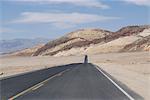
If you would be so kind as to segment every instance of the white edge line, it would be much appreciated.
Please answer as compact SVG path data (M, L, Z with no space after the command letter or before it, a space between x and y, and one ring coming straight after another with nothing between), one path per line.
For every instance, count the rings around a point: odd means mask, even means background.
M44 83L48 81L57 76L61 76L59 75L62 74L67 71L71 69L67 69L54 75L41 82L37 83L36 85L32 86L29 88L19 93L14 96L11 97L7 100L13 100L22 95L26 93L31 90L35 90L33 89L35 88L41 85L41 84L44 85Z
M131 96L124 90L116 83L109 77L97 66L95 67L108 79L121 91L122 92L131 100L136 100Z

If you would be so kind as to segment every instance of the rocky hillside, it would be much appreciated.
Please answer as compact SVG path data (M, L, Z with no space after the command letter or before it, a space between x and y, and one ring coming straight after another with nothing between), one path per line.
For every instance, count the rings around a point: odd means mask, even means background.
M146 29L137 36L141 37L136 41L130 44L125 46L122 50L122 52L127 51L150 51L150 29Z
M130 26L124 27L119 30L115 32L111 32L106 30L98 29L83 29L79 30L69 33L62 37L55 40L49 42L43 46L39 48L32 53L33 56L40 56L38 55L45 56L45 55L52 56L66 56L73 55L92 54L103 53L116 52L120 52L139 51L150 51L150 26L146 25L144 26Z
M105 37L106 37L112 34L112 32L104 30L98 29L83 29L81 30L80 30L73 32L70 33L65 36L55 40L48 43L44 46L36 51L34 54L34 56L41 55L50 55L52 56L58 53L63 51L70 50L72 48L88 47L90 44L105 43Z

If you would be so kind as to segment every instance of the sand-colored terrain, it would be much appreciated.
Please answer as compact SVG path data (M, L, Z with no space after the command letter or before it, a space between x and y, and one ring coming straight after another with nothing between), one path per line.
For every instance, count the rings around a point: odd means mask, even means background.
M85 51L89 54L104 53L113 52L118 52L123 49L126 45L130 44L139 39L138 37L134 36L125 36L127 37L123 37L112 41L105 44L100 45L98 44L90 47Z
M115 78L120 81L127 86L132 90L147 100L149 100L150 96L150 52L131 52L129 53L113 53L103 54L93 55L89 55L89 61L99 66ZM83 62L84 57L82 56L77 56L57 57L43 56L39 56L37 57L1 57L0 60L0 71L1 75L3 73L1 76L1 78L6 76L10 76L21 73L40 69L50 67L72 63L76 63Z

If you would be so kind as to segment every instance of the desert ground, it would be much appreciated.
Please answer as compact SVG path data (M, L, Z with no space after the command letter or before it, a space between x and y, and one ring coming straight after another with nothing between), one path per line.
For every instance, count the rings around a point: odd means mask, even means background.
M126 85L129 88L141 96L146 100L149 100L150 96L150 52L131 52L129 53L109 53L105 54L89 55L89 62L99 66L100 67L119 81ZM84 56L76 56L58 57L44 56L28 57L2 56L4 57L0 57L0 78L8 77L19 74L32 71L41 69L46 68L73 63L82 63L84 59Z

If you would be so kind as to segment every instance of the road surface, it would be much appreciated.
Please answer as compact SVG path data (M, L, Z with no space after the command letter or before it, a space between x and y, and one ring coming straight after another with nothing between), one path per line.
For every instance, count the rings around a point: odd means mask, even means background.
M12 83L7 83L4 89L3 84L4 86L3 79L2 82L2 98L7 99L5 98L20 100L134 100L130 95L115 83L108 77L104 75L104 73L97 69L94 65L85 63L83 64L75 64L63 67L63 71L62 69L57 72L57 74L48 76L41 81L37 84L35 84L25 89L25 85L23 89L22 89L18 92L13 92L14 94L9 93L10 91L8 87L7 89L9 90L5 90L6 86L8 86ZM16 89L18 86L18 84L20 88L22 84L21 84L17 82L13 85ZM35 79L31 74L30 77L30 81L35 80ZM27 80L23 82L28 82L28 79L24 79ZM13 79L13 82L18 81ZM41 76L39 75L37 76L40 76L36 78L38 78ZM5 82L7 80L6 78ZM9 94L11 94L11 95L7 95ZM13 91L15 90L10 90Z
M31 87L34 85L35 85L44 80L45 80L50 77L67 69L69 69L73 67L75 66L73 65L78 65L81 63L74 63L76 64L71 64L62 66L54 67L41 70L31 72L20 75L18 75L11 77L3 79L0 80L0 100L2 99L3 100L7 100L11 97Z

